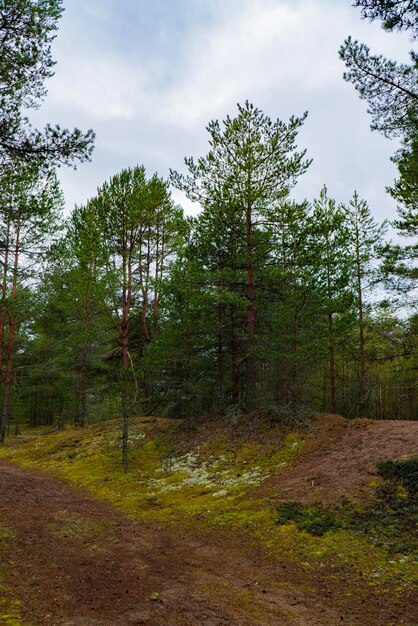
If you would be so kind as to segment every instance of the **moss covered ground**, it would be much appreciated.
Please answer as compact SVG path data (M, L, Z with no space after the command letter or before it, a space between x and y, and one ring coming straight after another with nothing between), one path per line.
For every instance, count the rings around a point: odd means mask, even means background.
M388 545L378 543L365 532L332 524L319 534L300 527L292 517L279 524L275 498L279 494L266 492L267 479L291 466L303 450L306 442L303 433L282 431L280 435L258 441L256 437L239 439L229 432L214 432L201 437L183 433L175 423L164 420L142 420L138 418L131 421L129 470L126 474L121 466L120 424L115 421L89 427L83 430L69 429L44 436L39 436L20 445L10 445L0 450L0 456L6 457L24 467L41 469L81 487L122 510L130 517L151 522L187 525L213 530L219 527L246 533L274 558L291 562L308 578L319 571L347 597L354 593L396 594L400 595L417 581L416 555L408 549L394 553ZM76 519L70 532L103 532L103 529L80 529Z

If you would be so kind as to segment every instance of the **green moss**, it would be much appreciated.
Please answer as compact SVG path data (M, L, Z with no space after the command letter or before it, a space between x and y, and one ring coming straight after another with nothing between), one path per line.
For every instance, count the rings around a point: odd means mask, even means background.
M344 580L360 581L363 588L382 594L387 589L403 589L415 579L414 565L411 554L399 554L393 558L385 545L376 545L368 534L348 526L347 522L354 514L361 516L365 507L341 503L336 524L322 505L311 508L305 527L288 517L281 526L276 525L277 512L272 506L268 491L257 488L266 480L291 465L303 449L305 442L301 434L288 434L280 444L243 443L227 436L214 436L185 453L183 442L176 446L176 437L169 430L160 433L158 419L153 427L144 424L139 420L132 420L130 436L130 471L125 474L121 466L120 423L110 422L85 429L81 434L79 430L69 430L33 440L14 448L3 448L0 453L25 466L44 469L88 490L96 496L120 508L131 517L154 522L165 522L209 528L224 526L233 531L247 532L277 559L288 559L308 577L324 565L330 576L342 576ZM65 531L76 539L85 533L89 537L109 530L89 526L85 520L69 520ZM348 583L344 583L342 594L349 594L352 590ZM398 499L405 501L404 493L398 492ZM52 527L50 532L62 532ZM313 535L313 528L320 531ZM175 454L176 449L184 450Z
M269 532L264 534L264 541L272 554L281 559L285 556L297 566L307 571L316 570L320 567L327 566L337 572L342 569L350 572L353 584L358 580L380 591L388 585L393 586L401 584L412 584L417 581L416 562L411 558L401 557L395 560L390 560L385 549L374 546L365 538L354 533L343 530L330 531L320 536L315 536L305 531L300 531L294 522L281 526L277 526Z
M290 501L282 504L279 508L276 523L282 525L294 521L299 530L306 531L313 535L321 536L326 532L341 527L341 523L334 511L326 507L320 502L315 502L306 506L294 501Z
M253 504L245 497L249 487L257 487L272 473L276 472L294 459L303 447L304 441L300 435L288 435L281 446L262 446L258 444L239 445L225 436L215 437L186 454L174 456L174 440L166 433L153 432L145 435L141 422L133 420L130 437L133 441L130 447L130 471L125 475L120 462L120 435L118 423L107 423L85 429L82 434L77 430L66 430L35 439L15 448L2 449L0 453L27 467L39 467L87 489L99 497L121 508L136 518L164 520L210 518L223 520L234 517L237 502L241 502L237 525L245 525L244 519L253 517ZM249 513L245 513L246 501L249 506Z
M232 607L246 615L251 617L255 620L267 623L269 619L269 614L256 594L250 589L239 587L232 581L219 580L218 582L212 580L209 586L207 583L201 584L202 592L209 596L213 600L217 601L221 605Z
M3 548L6 544L7 546L7 540L11 538L14 534L8 528L3 525L1 521L1 516L0 518L0 547Z
M25 626L21 620L20 615L20 608L21 604L18 600L13 601L6 599L0 596L0 624L7 626Z
M299 502L285 502L279 506L276 524L286 524L293 521L300 531L306 531L311 534L320 536L329 531L344 529L350 532L357 531L367 537L368 541L379 547L383 547L391 559L407 554L413 558L418 556L418 544L416 532L416 525L418 513L418 500L415 488L407 488L390 477L388 482L378 485L375 490L375 496L373 500L365 505L359 505L347 499L343 499L335 506L331 508L325 506L319 501L312 504L303 504Z

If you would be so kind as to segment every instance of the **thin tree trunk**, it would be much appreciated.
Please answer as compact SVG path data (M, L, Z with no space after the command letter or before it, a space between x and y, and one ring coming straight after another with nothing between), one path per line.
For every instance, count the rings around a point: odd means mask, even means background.
M129 409L128 405L127 390L122 391L122 415L123 419L122 434L122 462L125 473L128 471L128 451L129 423Z
M14 341L15 325L14 312L9 312L9 333L7 345L6 356L5 375L3 391L3 399L1 420L0 427L0 443L4 443L5 436L8 423L9 409L10 396L12 376L12 369L13 355Z
M89 369L89 348L91 325L91 308L90 293L88 289L86 294L85 303L85 316L84 323L86 336L85 334L82 350L82 358L80 380L79 385L79 399L78 422L81 427L84 427L86 423L87 401L87 393Z
M289 357L288 334L289 330L287 324L284 329L284 334L286 338L286 344L284 347L283 374L283 402L286 406L289 401Z
M297 341L297 316L293 314L292 327L292 357L290 377L291 383L291 399L292 409L295 407L297 399L297 378L298 374L297 369L297 348L298 350Z
M34 398L32 407L30 424L34 429L38 424L38 416L37 397L38 395L37 388L36 386L34 394Z
M256 402L255 394L256 392L256 379L254 351L255 345L255 322L256 318L255 309L255 294L253 249L254 245L253 238L253 228L251 212L251 206L247 206L247 259L246 278L247 312L246 330L247 338L246 373L246 391L247 411L255 406Z
M122 255L123 277L122 300L122 315L120 325L119 343L121 351L121 366L122 370L128 368L129 364L129 318L131 299L131 265L129 257L128 259L127 242L125 240Z
M335 355L333 331L334 320L333 319L331 289L331 269L329 260L330 258L330 245L327 239L327 251L326 255L327 261L327 286L328 308L328 339L329 347L328 345L329 355L329 411L334 414L337 413L336 398L336 385L335 362Z
M16 238L14 254L13 275L12 282L11 301L8 314L9 324L9 332L7 344L5 372L3 391L3 401L0 425L0 443L4 443L5 436L8 423L10 398L12 375L12 370L14 347L15 323L16 323L15 314L15 302L17 291L17 279L20 244L20 229L18 225L16 232Z
M337 413L336 396L336 384L335 361L335 352L333 344L332 336L333 328L333 317L332 312L328 312L328 322L330 338L329 341L329 406L331 413Z
M121 351L121 393L122 415L123 424L122 427L122 463L125 473L128 471L128 453L129 415L130 406L129 399L129 383L127 374L129 366L129 317L131 301L131 289L132 273L131 260L129 256L127 239L125 240L122 256L123 270L122 309L122 316L120 324L120 328L119 343Z
M231 362L232 402L234 407L238 403L239 397L239 382L238 365L237 344L235 334L235 321L234 306L235 305L231 304L230 309L230 344Z
M128 306L125 301L122 306L122 316L120 324L119 344L121 351L121 368L124 369L129 366L129 310Z
M0 375L1 377L3 366L4 342L6 319L6 313L5 302L7 294L7 277L10 248L10 213L7 222L7 227L4 242L4 246L5 250L4 255L4 261L1 291L1 296L2 300L0 314Z
M223 337L222 328L223 326L222 305L218 303L217 308L217 374L218 388L216 392L217 404L217 409L219 413L222 412L223 407L224 395L224 376L223 343Z
M79 396L78 419L78 426L84 427L86 423L86 409L87 403L86 399L87 393L87 381L88 377L87 368L87 357L86 348L84 345L83 347L82 364L81 368L79 384Z
M360 342L359 347L360 381L360 417L364 418L368 418L367 394L366 381L366 368L365 345L364 327L363 308L361 290L360 288L359 295L359 320Z
M191 352L189 326L189 312L187 312L187 320L185 332L185 355L184 364L182 369L183 377L182 385L184 390L184 417L186 421L189 421L191 416L191 409L190 386L190 366Z
M366 367L365 344L364 321L362 284L361 275L361 265L357 247L357 284L358 296L359 318L359 381L360 385L359 408L359 417L367 419L368 415L366 380Z

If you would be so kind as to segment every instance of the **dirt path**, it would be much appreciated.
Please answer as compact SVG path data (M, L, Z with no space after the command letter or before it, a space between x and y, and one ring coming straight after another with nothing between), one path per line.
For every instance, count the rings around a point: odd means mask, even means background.
M1 564L11 598L22 600L23 624L32 626L48 624L66 626L122 626L133 624L176 626L221 626L291 625L306 626L366 623L351 620L328 607L317 594L297 591L297 576L284 565L272 564L255 549L245 544L230 546L231 538L217 532L215 537L179 533L177 528L160 529L142 523L132 522L78 490L41 473L23 469L2 460L0 464L0 513L15 536L10 543L6 561ZM158 599L151 600L150 595L158 592Z
M349 577L347 581L353 591L342 603L340 590L344 591L344 573L339 577L320 569L311 573L309 578L288 561L273 561L245 534L219 529L200 531L167 525L162 526L131 521L117 511L76 489L43 473L24 469L0 459L0 515L14 535L0 565L0 574L5 575L8 596L22 601L23 626L126 626L132 624L146 624L150 626L334 626L395 626L416 624L412 598L403 603L389 597L372 595ZM349 422L337 416L328 416L313 426L307 447L291 468L271 478L257 489L272 506L282 499L335 501L343 495L363 497L368 491L366 485L375 478L376 462L382 458L400 458L418 452L418 422Z

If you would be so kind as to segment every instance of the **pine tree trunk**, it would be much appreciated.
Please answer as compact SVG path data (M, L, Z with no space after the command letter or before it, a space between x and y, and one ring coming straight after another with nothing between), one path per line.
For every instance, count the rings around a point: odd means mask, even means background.
M123 285L122 290L122 313L120 325L119 343L121 351L121 393L122 415L122 463L125 473L128 471L128 442L129 427L130 393L128 376L129 360L129 317L131 301L131 291L132 273L131 260L128 250L128 243L125 239L122 254Z
M329 339L329 408L331 413L335 414L337 413L336 396L336 385L335 362L335 352L333 344L332 336L333 328L333 316L330 311L328 314Z
M238 364L237 345L235 333L235 319L234 306L235 305L231 304L230 309L230 343L231 365L232 398L232 402L233 406L237 405L239 398L239 383Z
M34 428L38 425L38 404L37 406L38 395L37 388L35 388L34 396L31 413L30 422L31 427Z
M4 343L6 320L6 310L4 302L5 302L7 294L7 278L9 258L10 248L9 250L10 242L10 215L8 218L6 232L3 243L5 251L4 252L4 257L3 272L1 290L1 295L2 301L0 315L0 377L1 377L3 366Z
M129 310L128 305L125 300L123 304L122 312L122 316L120 324L119 342L121 353L121 368L124 369L129 366Z
M6 323L6 312L3 308L0 312L0 381L2 378L3 365L4 349L4 343Z
M14 352L15 318L15 306L14 302L17 294L17 287L18 267L20 247L20 226L16 227L16 237L14 253L13 274L12 280L11 301L9 308L8 318L9 322L9 332L7 344L4 382L3 389L3 400L0 424L0 443L4 443L8 423L11 386L12 378L12 368Z
M91 304L90 291L87 289L85 300L85 315L84 319L85 335L82 350L82 359L79 386L79 401L78 422L81 427L85 427L87 416L87 391L89 379L89 352L91 328Z
M122 463L125 474L128 470L128 448L129 440L128 442L129 432L129 409L128 394L126 389L122 393L122 414L123 418L122 433Z
M287 324L284 329L284 333L286 338L286 346L284 347L285 353L285 358L283 364L283 402L286 406L289 402L289 360L288 351L289 349L287 339L289 333Z
M78 422L79 426L84 427L86 423L87 391L87 381L88 377L87 368L87 356L83 348L83 357L81 374L80 378L79 399L79 403Z
M4 443L8 423L10 395L12 376L12 369L14 342L15 324L14 313L12 310L9 315L9 333L7 345L6 355L5 374L3 390L3 400L0 427L0 443Z
M255 394L256 392L256 379L254 351L255 345L255 322L256 318L255 311L255 290L253 257L254 251L253 232L253 228L251 216L251 207L247 208L247 257L246 280L247 310L246 330L247 338L246 373L246 398L247 410L251 410L255 406L256 402Z
M216 403L218 413L222 413L224 400L224 370L223 347L223 309L221 304L217 304L217 378L218 384L215 396L217 399Z
M336 386L335 363L335 351L334 347L333 324L334 326L332 303L331 275L332 269L329 262L330 254L330 244L327 239L327 251L326 255L327 261L327 285L328 307L328 340L329 362L329 409L331 413L335 414L337 413L336 398Z
M298 348L297 343L297 316L294 314L292 322L292 350L291 375L290 379L291 381L291 400L292 410L295 406L297 401L297 366L298 366L296 357Z
M368 417L367 395L366 382L366 367L365 344L364 322L363 303L363 298L361 276L361 270L359 258L357 258L357 269L358 291L359 323L359 381L360 385L359 404L359 417L364 418Z

